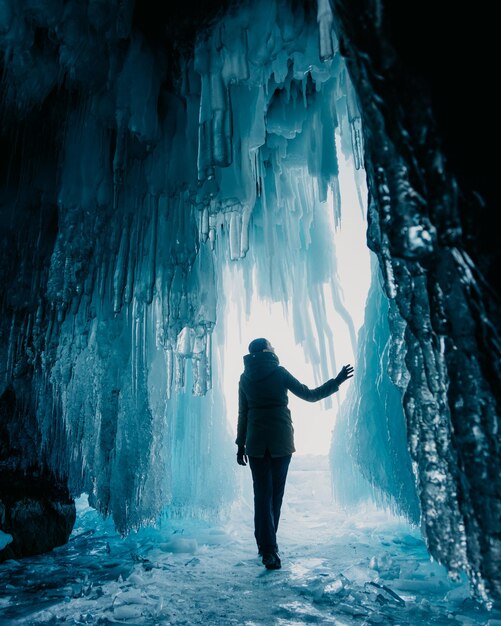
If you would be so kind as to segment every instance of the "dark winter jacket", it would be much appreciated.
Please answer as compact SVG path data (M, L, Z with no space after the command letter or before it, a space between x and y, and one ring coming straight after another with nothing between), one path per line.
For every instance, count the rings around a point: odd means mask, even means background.
M263 457L267 448L273 458L291 454L295 451L291 416L288 406L288 390L306 401L317 402L340 389L335 380L331 379L316 389L310 389L295 378L283 367L279 365L279 360L273 352L260 352L244 356L244 371L240 378L239 387L239 410L236 445L246 447L246 454L250 456Z

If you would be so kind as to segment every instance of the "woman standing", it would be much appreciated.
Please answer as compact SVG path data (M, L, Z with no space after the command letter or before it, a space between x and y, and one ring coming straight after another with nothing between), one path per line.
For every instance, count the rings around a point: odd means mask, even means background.
M301 383L282 367L269 341L264 338L258 338L249 343L249 354L244 356L244 370L239 381L239 407L236 443L238 447L237 463L245 466L248 460L252 472L254 495L254 516L255 536L259 553L267 569L279 569L281 565L276 538L287 474L292 454L295 450L291 416L288 406L288 391L307 401L316 402L338 391L340 385L353 375L353 366L345 365L336 378L331 379L316 389L310 389Z

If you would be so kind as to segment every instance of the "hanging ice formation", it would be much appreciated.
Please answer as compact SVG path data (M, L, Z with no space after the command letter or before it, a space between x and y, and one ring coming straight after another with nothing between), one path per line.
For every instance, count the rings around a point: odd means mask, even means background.
M35 411L45 457L51 469L68 478L72 493L89 492L92 504L104 514L111 514L121 532L155 520L161 510L219 511L234 496L230 481L224 480L234 447L226 428L224 400L212 357L214 328L225 297L216 291L223 264L250 256L243 270L249 287L274 300L300 302L311 311L313 323L305 323L305 311L294 305L296 338L308 347L319 378L330 376L326 355L334 362L333 340L325 314L323 285L330 284L341 307L325 202L329 189L334 193L335 221L340 221L335 132L340 133L343 151L361 167L360 123L355 97L331 27L332 15L327 2L319 3L317 19L284 3L263 1L243 6L198 35L193 56L180 56L177 74L168 66L162 47L131 28L132 2L110 3L106 10L98 3L29 3L24 7L2 1L0 41L6 61L4 109L28 125L32 112L44 106L45 127L30 130L32 142L56 138L43 162L29 145L20 158L32 157L33 168L20 171L17 189L11 184L9 203L38 206L38 225L20 222L15 227L26 231L10 260L10 287L2 307L9 320L9 336L2 341L3 387L12 386L27 402L26 379L31 386L31 410ZM31 265L15 261L26 256L26 245L35 251ZM52 221L56 220L57 232L51 245ZM317 354L314 338L324 335ZM22 294L14 294L13 285L22 285ZM255 286L252 282L252 264L257 268ZM22 146L13 139L18 155Z

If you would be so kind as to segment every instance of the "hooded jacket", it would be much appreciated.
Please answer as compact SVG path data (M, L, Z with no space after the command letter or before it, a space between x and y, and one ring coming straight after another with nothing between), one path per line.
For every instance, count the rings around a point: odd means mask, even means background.
M244 355L244 369L239 382L239 407L236 445L246 447L246 454L250 456L263 457L267 448L273 458L292 454L295 450L291 414L288 408L287 390L307 401L316 402L338 391L339 387L335 379L331 379L319 387L312 389L301 383L279 364L278 357L271 351Z

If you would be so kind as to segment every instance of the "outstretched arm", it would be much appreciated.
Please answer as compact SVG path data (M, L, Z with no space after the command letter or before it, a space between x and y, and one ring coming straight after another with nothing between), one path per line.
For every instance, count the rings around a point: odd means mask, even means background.
M343 367L336 378L331 379L319 387L314 389L310 389L305 385L301 383L284 368L282 368L284 377L284 383L287 389L302 399L311 402L315 402L327 397L337 391L342 383L353 376L353 367L349 364Z

